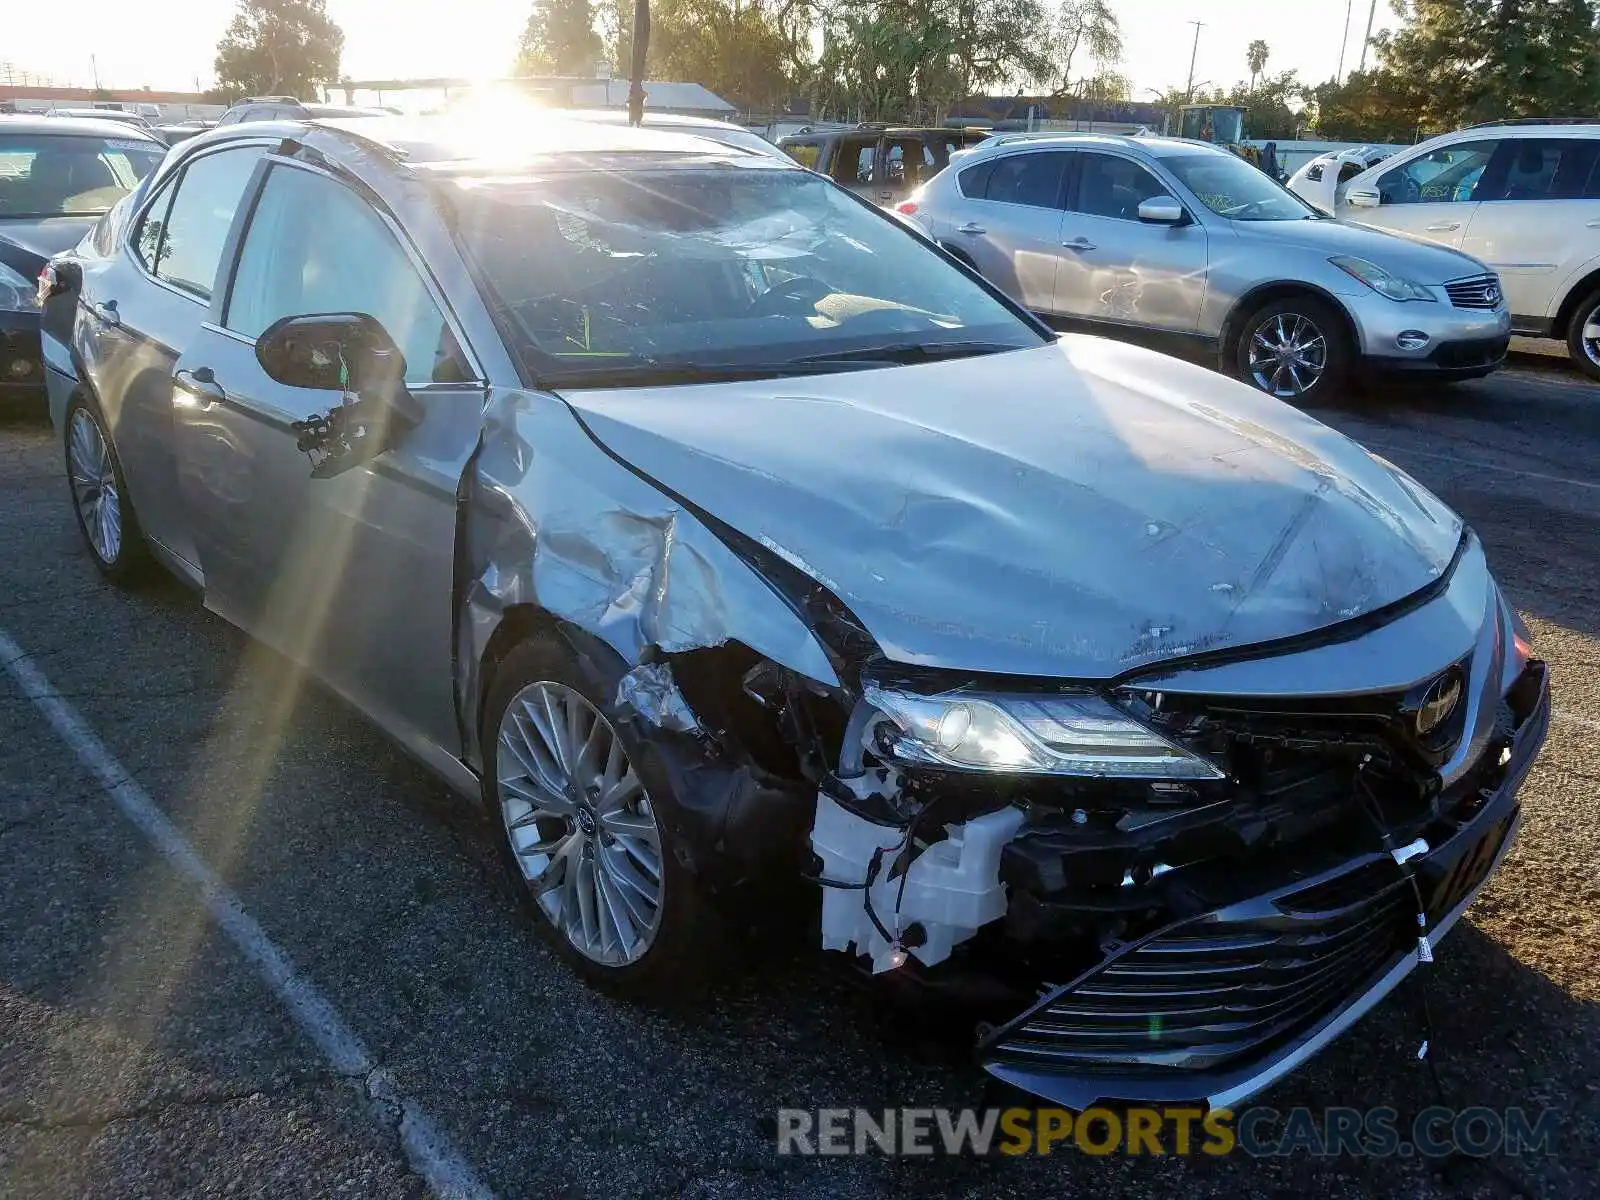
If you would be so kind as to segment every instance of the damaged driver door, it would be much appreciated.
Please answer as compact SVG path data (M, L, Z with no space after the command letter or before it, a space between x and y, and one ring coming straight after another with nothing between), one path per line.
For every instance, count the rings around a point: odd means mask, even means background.
M199 336L179 361L173 382L183 495L192 515L207 606L322 678L428 761L460 750L452 683L453 577L457 486L480 435L484 388L432 285L394 224L343 182L301 162L274 158L261 177L246 229L234 231L236 266ZM381 341L388 374L373 371L368 350Z

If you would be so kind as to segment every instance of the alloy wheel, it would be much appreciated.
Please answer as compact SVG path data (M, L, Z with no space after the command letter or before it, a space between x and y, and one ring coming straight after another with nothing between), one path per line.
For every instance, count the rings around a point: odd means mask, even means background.
M74 410L69 427L68 453L69 477L75 503L84 529L94 551L104 564L116 563L122 547L122 512L115 468L109 447L97 423L87 409L80 407Z
M1262 390L1282 400L1304 395L1321 379L1328 366L1328 343L1326 337L1313 321L1299 314L1288 312L1274 314L1255 328L1250 337L1248 353L1248 370L1255 384Z
M1600 368L1600 305L1593 306L1584 319L1580 339L1580 343L1585 355L1596 368Z
M547 681L530 684L515 695L501 720L496 747L496 767L502 817L512 853L542 912L573 948L595 962L616 967L636 962L649 950L659 928L664 886L660 830L651 803L613 726L583 695L564 685Z

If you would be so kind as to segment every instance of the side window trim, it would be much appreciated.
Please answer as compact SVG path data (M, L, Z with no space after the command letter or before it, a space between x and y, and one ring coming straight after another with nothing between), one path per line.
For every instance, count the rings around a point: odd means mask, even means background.
M339 174L303 160L270 153L264 156L250 185L251 193L249 203L240 207L245 220L237 220L225 245L223 258L227 272L213 296L221 296L221 303L213 308L210 318L212 324L223 327L228 307L231 303L236 274L248 231L271 170L287 168L313 175L349 192L377 216L422 282L424 289L444 320L465 360L468 379L447 385L452 388L484 386L488 378L480 358L466 336L465 328L415 246L383 202L368 190L351 186L350 181ZM224 329L231 336L254 346L257 339ZM414 391L428 385L412 384L407 387Z
M241 139L229 140L184 158L158 180L154 180L149 195L144 198L138 211L124 227L119 249L126 252L134 267L147 281L210 310L218 290L214 285L211 297L203 297L160 276L143 261L134 245L147 217L157 205L165 201L169 208L190 166L195 162L214 154L250 146L268 147L274 144L271 139ZM237 211L223 250L225 256L240 222ZM159 264L160 246L165 243L166 232L164 228L156 251ZM247 196L258 183L254 175L247 189Z

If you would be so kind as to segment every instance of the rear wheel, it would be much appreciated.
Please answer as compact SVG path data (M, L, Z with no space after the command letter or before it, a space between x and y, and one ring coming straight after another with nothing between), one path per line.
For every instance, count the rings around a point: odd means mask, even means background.
M1567 328L1567 343L1570 356L1579 369L1592 379L1600 380L1600 289L1587 296L1574 310Z
M1232 363L1236 375L1261 390L1290 403L1326 396L1338 390L1349 371L1352 356L1342 322L1327 304L1309 296L1291 296L1269 302L1243 319L1233 348Z
M127 494L122 472L111 438L93 407L82 396L72 399L66 415L65 455L68 479L78 526L97 568L110 580L124 581L144 567L149 560L148 551Z

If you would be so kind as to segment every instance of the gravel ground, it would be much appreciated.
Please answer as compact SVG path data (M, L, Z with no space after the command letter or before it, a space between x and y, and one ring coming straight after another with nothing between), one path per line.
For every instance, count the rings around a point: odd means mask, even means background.
M1479 384L1354 398L1318 414L1407 468L1468 517L1553 668L1559 716L1523 794L1527 813L1518 846L1427 973L1439 1076L1448 1104L1560 1109L1553 1154L1433 1164L1419 1159L1097 1159L1070 1153L1012 1161L779 1158L772 1147L777 1107L969 1104L983 1097L982 1080L957 1053L911 1029L783 939L729 963L729 982L692 1010L666 1014L625 1006L584 988L533 936L496 873L490 843L472 814L349 711L208 614L178 585L157 581L125 593L100 583L78 544L48 426L21 416L0 422L0 622L333 1007L400 1091L427 1110L488 1187L501 1197L1067 1195L1269 1197L1591 1196L1600 1159L1600 982L1597 869L1600 692L1600 393L1565 372L1523 363ZM15 684L0 672L0 1194L8 1197L232 1195L426 1196L403 1151L395 1112L369 1102L361 1079L331 1068L204 910L196 890L152 850ZM1405 1116L1437 1101L1434 1082L1413 1054L1422 1036L1421 972L1331 1048L1259 1100L1274 1107L1389 1104Z

